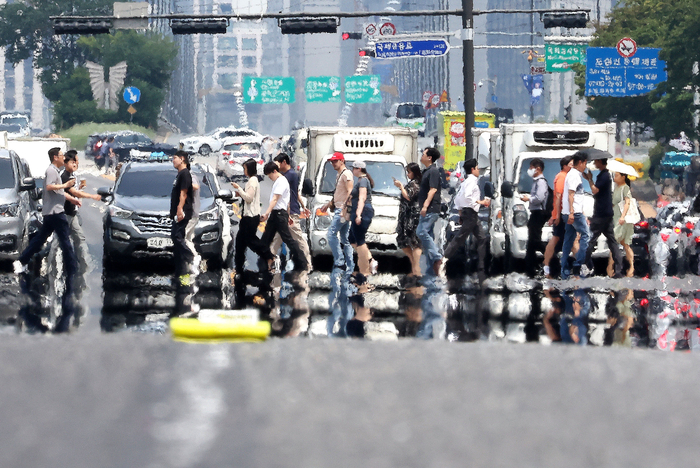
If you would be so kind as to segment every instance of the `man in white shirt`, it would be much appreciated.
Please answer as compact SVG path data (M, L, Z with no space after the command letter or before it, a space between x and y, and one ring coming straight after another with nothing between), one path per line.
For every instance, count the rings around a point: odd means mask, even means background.
M262 238L262 242L269 253L265 256L268 261L271 271L275 257L270 250L270 245L276 234L279 234L282 239L289 249L294 263L294 267L295 271L304 271L308 269L308 264L304 255L299 245L293 237L289 229L289 215L288 211L291 195L290 185L286 178L279 172L279 168L275 162L268 162L264 168L264 174L270 178L273 182L273 186L270 195L270 202L266 211L260 218L260 222L267 222L265 228Z
M444 254L444 258L448 259L452 258L459 248L463 247L466 240L470 234L474 235L477 241L477 249L479 258L478 263L478 273L480 279L485 277L485 269L484 265L486 249L486 236L481 227L478 217L478 213L481 206L487 207L491 204L488 198L481 199L481 192L478 184L479 172L476 159L472 159L464 163L464 172L469 174L460 187L459 191L455 197L454 206L460 213L461 227L456 236L451 240L446 249Z
M567 173L562 200L562 219L567 219L562 249L561 276L562 280L568 279L571 273L568 263L568 259L577 234L580 234L579 247L574 263L574 268L584 266L586 253L590 236L587 221L583 213L584 192L583 187L582 175L585 170L587 161L587 155L578 151L573 157L573 169ZM582 271L582 276L587 276L588 271Z

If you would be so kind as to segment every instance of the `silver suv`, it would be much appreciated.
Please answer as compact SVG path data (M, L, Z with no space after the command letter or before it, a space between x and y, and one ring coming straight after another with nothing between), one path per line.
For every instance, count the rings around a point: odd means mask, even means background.
M28 243L30 236L36 233L39 225L38 203L39 195L36 189L35 181L31 176L28 164L13 151L5 149L0 149L0 260L17 260Z

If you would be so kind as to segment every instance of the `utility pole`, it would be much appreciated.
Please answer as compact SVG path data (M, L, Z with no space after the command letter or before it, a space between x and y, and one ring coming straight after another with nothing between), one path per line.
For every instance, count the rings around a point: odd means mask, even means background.
M473 19L473 0L462 0L462 25L463 55L463 101L465 108L465 161L474 158L474 148L472 134L472 129L474 126L474 110L475 106L474 99L474 45L473 40L474 36Z

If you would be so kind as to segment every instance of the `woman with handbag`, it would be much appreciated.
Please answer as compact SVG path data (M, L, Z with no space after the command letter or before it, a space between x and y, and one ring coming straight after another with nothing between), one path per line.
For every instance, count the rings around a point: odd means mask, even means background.
M625 174L617 172L614 176L614 180L615 186L613 194L613 205L614 215L613 219L615 223L614 231L616 239L623 247L629 266L626 276L633 277L634 273L634 255L631 246L634 231L635 217L639 219L639 214L636 202L631 194L629 177ZM608 268L608 274L610 274L613 268L613 261L611 253Z

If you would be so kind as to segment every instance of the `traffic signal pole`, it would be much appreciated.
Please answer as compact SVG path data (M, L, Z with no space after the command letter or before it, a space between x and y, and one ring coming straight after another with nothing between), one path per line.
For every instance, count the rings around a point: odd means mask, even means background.
M465 161L474 158L474 148L472 134L472 129L474 125L474 45L473 40L474 36L473 19L473 0L462 0L462 29L463 51L463 100L465 111Z
M201 26L199 22L206 19L247 20L277 19L286 20L297 18L306 24L308 29L300 28L296 33L329 32L327 31L314 31L314 19L322 20L334 17L338 19L334 26L338 27L340 18L355 18L387 15L386 11L374 12L354 11L356 12L329 12L325 13L311 12L247 14L210 14L198 15L178 14L121 16L117 18L113 16L50 16L57 34L96 34L108 32L113 23L93 25L92 22L98 21L143 20L177 20L193 22L195 26ZM474 155L472 132L474 125L474 35L473 16L493 13L508 14L519 14L552 13L561 15L567 13L589 13L590 9L575 8L571 9L560 8L538 9L497 9L473 11L473 0L462 0L462 10L394 11L391 16L409 17L416 16L462 16L463 64L463 100L465 108L465 160L473 159ZM212 33L208 30L202 30L197 33Z

